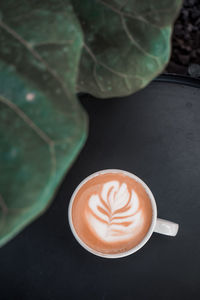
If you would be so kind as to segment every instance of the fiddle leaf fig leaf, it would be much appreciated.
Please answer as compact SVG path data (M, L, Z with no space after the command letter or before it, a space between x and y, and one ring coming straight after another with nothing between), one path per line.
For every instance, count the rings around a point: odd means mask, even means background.
M72 3L83 30L84 34L84 44L81 59L77 87L78 91L90 93L97 97L112 97L128 95L144 87L163 70L169 60L171 47L170 42L173 23L182 4L182 0L134 0L130 1L124 0L99 0L89 1L73 0Z
M87 135L87 118L84 111L76 99L75 92L76 78L83 40L81 30L69 1L52 0L49 5L46 1L21 1L10 1L1 2L0 39L0 120L1 124L0 129L0 245L4 244L47 208L61 180L83 145Z

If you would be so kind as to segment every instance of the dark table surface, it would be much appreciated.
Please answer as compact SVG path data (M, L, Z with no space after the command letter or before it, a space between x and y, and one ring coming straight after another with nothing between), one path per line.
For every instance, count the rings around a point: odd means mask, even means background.
M98 300L121 299L125 300L140 299L200 299L200 88L165 82L153 82L150 86L134 95L125 98L104 100L98 100L88 96L82 96L82 102L88 112L90 119L90 130L87 142L83 150L64 180L51 206L48 211L0 250L0 300L65 299L93 299ZM149 242L138 252L126 258L111 260L97 257L85 251L75 240L70 230L67 219L67 209L71 194L79 182L85 177L99 169L114 168L123 169L134 173L143 179L152 190L157 202L159 217L171 220L180 224L180 230L176 238L164 236L154 233Z

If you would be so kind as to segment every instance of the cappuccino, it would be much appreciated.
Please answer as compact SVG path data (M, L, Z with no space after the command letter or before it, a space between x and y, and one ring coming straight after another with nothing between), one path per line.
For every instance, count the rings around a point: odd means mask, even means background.
M100 172L95 174L87 179L79 186L74 194L71 209L71 216L72 224L77 235L83 243L93 250L103 254L115 254L125 252L140 244L147 234L152 223L152 216L153 214L151 200L144 186L126 172L119 171L117 172Z

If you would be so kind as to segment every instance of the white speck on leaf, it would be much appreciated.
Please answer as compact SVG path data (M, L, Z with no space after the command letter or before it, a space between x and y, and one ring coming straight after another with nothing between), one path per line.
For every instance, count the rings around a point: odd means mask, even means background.
M30 102L34 101L35 97L35 94L33 93L27 93L26 95L26 99L29 103Z

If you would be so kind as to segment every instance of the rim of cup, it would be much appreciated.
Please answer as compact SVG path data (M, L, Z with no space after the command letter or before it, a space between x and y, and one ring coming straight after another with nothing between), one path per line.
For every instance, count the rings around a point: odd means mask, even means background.
M79 183L79 184L74 191L71 197L68 208L68 219L71 230L74 236L77 241L84 249L97 256L105 258L120 258L125 257L134 253L143 247L147 242L150 238L154 230L156 224L157 214L157 208L155 199L153 193L144 181L134 174L127 171L122 170L118 169L104 169L106 170L101 170L94 173L88 176ZM105 174L107 173L122 173L133 179L141 184L147 193L151 201L152 211L152 220L151 224L147 233L141 242L137 245L129 250L124 252L114 253L113 254L109 253L110 254L100 252L95 250L82 241L78 234L77 234L73 224L72 217L72 208L75 197L80 188L87 182L91 179L99 175Z

